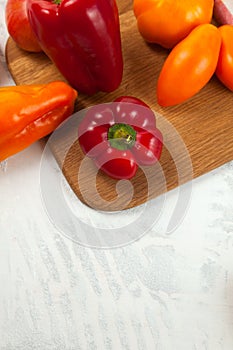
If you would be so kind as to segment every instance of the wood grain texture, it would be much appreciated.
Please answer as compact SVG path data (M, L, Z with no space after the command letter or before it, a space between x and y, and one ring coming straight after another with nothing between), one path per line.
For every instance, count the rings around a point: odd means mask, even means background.
M158 126L164 135L165 145L160 162L155 167L139 170L131 182L134 187L134 193L132 198L128 198L127 193L128 183L122 183L122 194L118 195L116 191L117 181L111 179L100 172L96 176L96 170L91 161L85 162L85 172L82 179L77 180L77 173L82 162L83 155L76 141L68 153L62 168L65 176L74 191L83 202L94 208L104 210L118 210L133 207L138 205L192 179L210 171L233 159L233 119L232 115L233 105L233 95L215 77L195 96L184 103L174 107L162 108L156 102L156 84L162 65L169 52L157 45L148 45L139 35L135 18L132 11L132 2L119 0L122 46L124 61L124 73L122 82L119 88L112 93L98 93L91 97L80 94L77 101L77 111L95 104L110 102L120 95L132 95L142 99L158 113ZM19 49L10 38L6 48L6 55L9 69L16 83L21 84L43 83L58 79L64 80L50 60L43 54L37 54L25 52ZM54 151L59 163L59 152ZM97 190L89 184L96 184Z

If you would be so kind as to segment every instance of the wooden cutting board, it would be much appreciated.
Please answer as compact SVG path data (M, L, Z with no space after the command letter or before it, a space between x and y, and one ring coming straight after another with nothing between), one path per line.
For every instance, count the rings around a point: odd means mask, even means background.
M129 182L121 182L121 196L117 192L117 182L100 172L96 176L96 170L91 160L86 162L78 179L77 175L83 160L83 155L77 141L72 145L62 166L63 173L74 191L81 201L96 209L107 210L121 210L139 205L194 178L206 173L233 159L233 94L222 85L215 77L195 96L184 103L174 107L163 108L158 105L156 99L156 83L163 63L169 52L157 45L148 45L138 33L136 21L132 11L132 1L118 0L118 4L120 15L122 42L124 61L124 75L120 87L112 93L98 93L90 97L80 94L77 101L76 112L93 104L111 102L119 95L132 95L144 100L157 114L157 124L164 136L165 144L160 161L155 167L139 169L136 175L131 181L134 191L131 197ZM20 85L24 84L43 83L59 79L64 80L50 60L43 54L30 53L20 50L10 38L6 47L6 56L9 69L16 83ZM54 149L54 154L59 164L59 154Z

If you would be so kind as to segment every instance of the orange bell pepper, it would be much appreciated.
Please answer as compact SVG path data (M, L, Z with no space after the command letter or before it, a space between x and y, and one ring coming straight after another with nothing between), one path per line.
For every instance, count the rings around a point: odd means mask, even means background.
M74 107L74 103L77 96L77 92L64 82L57 81L46 84L0 87L0 161L1 161L22 150L39 139L49 134L57 128L59 124L72 114Z
M180 41L186 37L196 26L206 23L210 23L213 15L214 0L134 0L134 11L137 21L139 31L144 39L149 42L159 44L166 48L172 48Z
M223 25L218 28L219 31L221 35L222 41L219 57L217 66L216 71L216 75L221 82L229 89L233 92L233 25Z
M194 29L188 36L173 48L165 61L159 76L157 84L157 101L162 107L175 105L185 101L201 90L209 81L215 72L218 60L221 43L221 36L219 30L213 24L202 24Z

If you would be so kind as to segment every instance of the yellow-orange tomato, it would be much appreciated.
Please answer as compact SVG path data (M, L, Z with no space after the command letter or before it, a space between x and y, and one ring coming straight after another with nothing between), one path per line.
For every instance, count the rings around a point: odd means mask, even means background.
M197 27L182 41L173 48L165 61L159 76L157 84L157 97L158 103L162 106L172 106L183 102L197 93L206 85L214 73L217 65L221 42L221 35L217 28L211 24L204 24Z
M214 0L134 0L134 12L136 17L139 31L146 41L159 44L166 48L172 48L180 41L184 39L196 26L206 23L210 23L213 15Z
M221 47L220 50L219 58L216 70L216 75L223 84L228 88L233 91L233 25L224 25L218 28L218 29L221 35L222 41Z

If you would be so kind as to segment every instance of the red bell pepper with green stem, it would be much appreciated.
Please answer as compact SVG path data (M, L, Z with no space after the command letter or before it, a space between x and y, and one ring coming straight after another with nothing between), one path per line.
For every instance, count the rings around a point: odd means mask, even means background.
M94 106L89 109L79 125L78 131L80 147L87 156L93 159L97 166L101 170L111 177L117 179L131 179L136 173L138 166L142 166L155 164L160 157L162 150L163 142L162 134L156 127L156 122L154 113L144 102L136 98L127 96L122 96L114 101L114 103Z
M121 83L123 72L123 64L118 9L115 0L28 0L27 5L29 21L34 32L42 49L54 63L60 72L73 87L80 92L91 95L98 91L109 92L114 91Z

